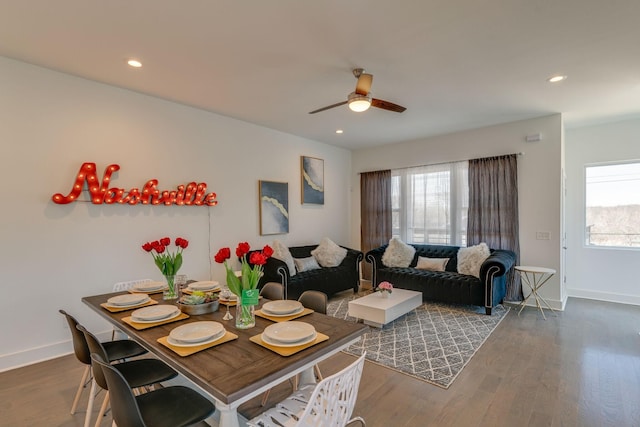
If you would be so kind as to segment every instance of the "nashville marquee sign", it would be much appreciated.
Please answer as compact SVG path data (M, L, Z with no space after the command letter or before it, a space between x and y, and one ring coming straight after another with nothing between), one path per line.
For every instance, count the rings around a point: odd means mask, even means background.
M83 163L77 175L71 191L65 196L59 193L52 195L52 201L58 204L67 204L78 200L86 181L91 200L92 204L123 204L136 205L136 204L213 206L217 205L216 193L207 193L207 187L206 183L191 182L185 185L178 185L175 191L161 190L157 188L158 180L154 179L147 181L142 189L132 188L127 191L122 188L113 187L109 189L109 184L112 174L120 169L120 165L114 164L110 165L106 168L101 181L99 180L95 163Z

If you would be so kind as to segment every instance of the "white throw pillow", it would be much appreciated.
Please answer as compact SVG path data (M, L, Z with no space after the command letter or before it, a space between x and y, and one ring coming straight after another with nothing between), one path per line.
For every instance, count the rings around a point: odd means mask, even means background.
M390 241L382 257L383 264L388 267L409 267L415 254L415 248L403 242L398 237L393 237Z
M287 246L279 240L275 240L272 245L272 249L274 250L272 257L280 260L286 263L289 271L290 276L294 276L296 273L296 268L293 257L290 252Z
M325 236L318 247L311 251L311 253L322 267L335 267L341 264L347 254L347 250L341 247Z
M446 266L450 258L436 258L420 257L419 255L418 260L416 267L417 269L421 269L433 271L441 271L439 272L445 271Z
M490 255L490 250L484 241L478 245L459 249L458 254L458 263L457 267L459 273L464 274L471 275L479 278L480 268L482 264Z
M294 258L295 265L298 273L311 270L319 269L321 268L314 257L313 256L305 258Z

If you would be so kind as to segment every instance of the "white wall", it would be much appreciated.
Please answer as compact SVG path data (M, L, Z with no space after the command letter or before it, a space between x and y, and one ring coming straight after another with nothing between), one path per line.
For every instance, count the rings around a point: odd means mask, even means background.
M567 215L574 220L567 222L567 290L570 296L574 296L623 303L640 305L640 289L638 276L635 267L640 264L640 250L587 247L584 244L585 216L584 212L585 200L585 183L584 166L592 163L632 160L640 160L640 118L625 121L569 130L566 131L567 171Z
M554 308L563 309L565 301L561 287L560 254L560 230L562 121L560 114L545 117L489 127L416 141L355 151L352 157L352 184L353 190L351 240L353 245L359 248L360 236L360 203L359 188L360 172L415 166L524 152L518 159L519 214L521 258L521 265L542 266L555 269L558 273L542 288L541 293ZM526 143L524 136L541 132L543 138L540 142ZM536 240L536 231L550 231L551 240Z
M162 279L150 256L139 247L142 243L165 236L182 236L190 241L181 272L190 278L223 280L223 269L210 260L218 248L246 241L257 247L279 238L290 245L317 243L324 235L345 246L349 243L350 194L349 188L351 153L345 150L199 110L0 57L0 155L4 162L0 174L0 192L3 196L0 229L1 242L0 269L3 273L0 347L0 371L71 351L69 331L57 309L64 308L95 332L107 331L109 327L79 301L84 296L109 292L115 282L143 278ZM112 162L122 166L111 183L122 188L142 187L147 180L157 177L160 189L171 189L191 181L205 182L218 196L219 206L207 207L93 205L89 203L54 204L50 197L55 193L67 194L82 162L95 162L101 172ZM289 182L290 234L259 237L258 180ZM325 159L325 206L302 206L300 202L300 155Z

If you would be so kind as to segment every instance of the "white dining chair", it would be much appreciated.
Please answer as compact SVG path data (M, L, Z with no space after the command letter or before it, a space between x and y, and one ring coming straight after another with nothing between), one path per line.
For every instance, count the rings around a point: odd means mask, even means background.
M251 427L279 427L283 426L300 427L316 427L337 426L342 427L358 420L364 427L365 421L360 417L351 418L355 405L366 352L354 362L339 372L324 379L316 385L312 384L305 385L274 407L264 412L246 423Z

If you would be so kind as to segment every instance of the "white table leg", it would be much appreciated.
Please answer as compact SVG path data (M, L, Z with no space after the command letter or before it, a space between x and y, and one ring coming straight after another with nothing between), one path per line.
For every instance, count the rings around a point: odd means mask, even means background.
M313 367L306 369L299 374L299 384L315 384L316 380L314 371Z
M216 405L216 409L220 410L220 418L219 427L240 427L238 416L237 409L224 405Z

